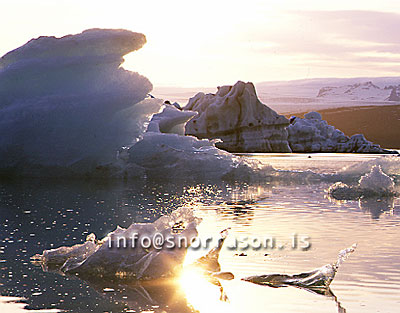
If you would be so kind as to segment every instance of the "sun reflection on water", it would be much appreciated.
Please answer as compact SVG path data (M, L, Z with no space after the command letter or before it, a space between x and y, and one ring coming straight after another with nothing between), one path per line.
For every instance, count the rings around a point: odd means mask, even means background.
M232 308L229 304L229 300L225 296L222 285L214 284L211 282L209 278L200 271L188 266L183 269L179 277L179 282L183 290L188 303L194 310L204 313L209 313L232 312Z

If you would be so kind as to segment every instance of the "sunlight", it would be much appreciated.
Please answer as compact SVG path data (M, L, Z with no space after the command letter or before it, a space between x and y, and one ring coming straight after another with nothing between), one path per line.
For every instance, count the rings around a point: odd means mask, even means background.
M232 308L227 302L221 301L221 297L222 293L219 286L213 285L202 272L190 267L185 267L182 272L179 278L180 285L184 291L187 301L194 309L204 313L209 313L232 312Z

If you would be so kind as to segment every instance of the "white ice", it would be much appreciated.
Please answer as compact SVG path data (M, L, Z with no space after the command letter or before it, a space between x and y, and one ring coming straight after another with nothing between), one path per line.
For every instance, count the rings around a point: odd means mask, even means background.
M364 135L358 134L354 135L350 138L341 131L324 121L318 112L310 112L304 115L304 118L294 117L291 118L291 123L288 128L288 138L289 144L293 152L338 152L367 153L383 153L386 151L378 145L372 143L365 139Z
M114 160L116 152L121 146L130 145L146 130L143 126L152 114L159 111L161 104L156 101L147 100L144 104L142 102L152 88L150 81L139 74L125 70L121 66L124 55L142 47L146 40L145 35L124 30L91 29L76 35L69 35L61 38L49 37L40 37L31 41L19 48L8 53L0 59L0 156L1 168L12 167L27 169L28 175L33 166L42 167L54 166L63 167L76 167L80 171L88 171L99 165Z

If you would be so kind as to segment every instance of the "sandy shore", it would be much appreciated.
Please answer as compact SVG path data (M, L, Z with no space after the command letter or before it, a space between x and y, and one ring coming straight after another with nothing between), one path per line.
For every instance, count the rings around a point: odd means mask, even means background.
M349 136L360 133L364 135L368 140L378 144L385 148L400 148L400 105L390 105L388 106L369 106L347 107L319 110L318 111L327 122L339 129ZM288 118L292 115L303 117L304 113L285 114Z

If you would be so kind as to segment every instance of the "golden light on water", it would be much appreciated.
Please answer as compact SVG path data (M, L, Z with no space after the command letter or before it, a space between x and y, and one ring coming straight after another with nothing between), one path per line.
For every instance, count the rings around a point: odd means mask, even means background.
M202 272L190 267L185 267L182 272L179 278L179 283L183 290L189 305L193 307L196 310L209 313L232 312L232 308L228 305L229 303L221 300L221 296L223 296L223 291L221 291L221 287L213 284L210 281Z

